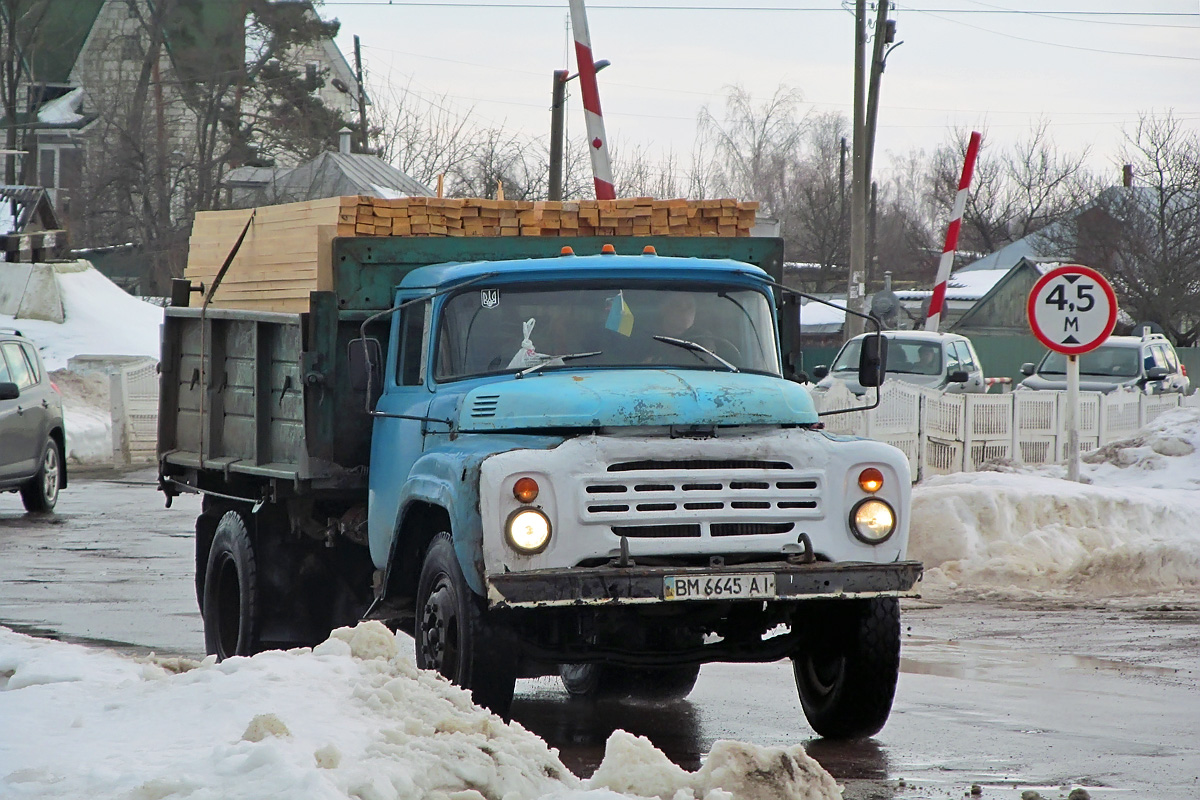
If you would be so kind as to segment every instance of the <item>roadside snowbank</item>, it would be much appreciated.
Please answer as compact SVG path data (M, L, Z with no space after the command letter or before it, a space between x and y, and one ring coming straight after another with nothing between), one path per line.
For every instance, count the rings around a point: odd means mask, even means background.
M93 267L89 266L82 270L57 272L56 277L63 302L65 321L61 323L42 320L19 319L0 313L0 326L19 329L36 343L47 369L52 371L65 368L69 358L82 354L150 356L156 359L160 356L160 328L164 314L163 309L128 294Z
M1164 414L1133 438L1111 444L1084 456L1081 484L1066 481L1064 467L1027 468L1018 466L932 478L915 487L909 556L925 562L926 574L921 590L967 590L1017 597L1033 594L1072 594L1086 597L1159 596L1195 596L1200 580L1200 474L1200 410L1181 408Z
M77 646L32 638L0 628L0 795L8 798L55 797L224 799L279 797L379 800L481 800L485 798L577 800L640 797L667 800L835 800L842 795L833 779L797 745L787 750L718 741L700 771L684 772L644 739L618 731L609 740L604 761L590 781L574 777L542 739L471 704L469 694L433 673L420 671L399 650L395 635L378 623L365 623L338 631L318 647L215 662L154 658L136 660Z

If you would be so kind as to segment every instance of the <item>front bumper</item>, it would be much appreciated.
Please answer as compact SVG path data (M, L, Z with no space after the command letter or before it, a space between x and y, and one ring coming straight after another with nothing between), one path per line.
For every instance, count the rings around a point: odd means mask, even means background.
M685 567L607 566L587 568L547 569L487 576L489 606L496 608L524 608L587 605L632 605L636 604L788 601L830 598L893 597L909 594L921 576L924 567L918 561L902 561L885 564L858 562L819 562L804 564L776 563L713 567ZM756 597L750 600L708 599L669 600L665 598L665 579L670 577L773 574L775 579L774 597Z

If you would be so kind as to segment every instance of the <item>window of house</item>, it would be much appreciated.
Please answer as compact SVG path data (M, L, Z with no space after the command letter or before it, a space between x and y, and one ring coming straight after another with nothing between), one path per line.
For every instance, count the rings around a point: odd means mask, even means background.
M122 59L128 61L141 61L144 57L144 52L140 35L135 33L124 36L122 40Z
M48 188L57 188L58 169L57 168L57 157L58 151L54 148L40 148L38 152L39 185Z

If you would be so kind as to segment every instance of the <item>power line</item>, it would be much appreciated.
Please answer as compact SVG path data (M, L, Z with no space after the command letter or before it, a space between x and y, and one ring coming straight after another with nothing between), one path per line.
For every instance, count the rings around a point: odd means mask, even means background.
M1099 54L1188 61L1195 62L1200 61L1200 57L1164 54L1123 51L1074 45L1029 38L978 26L964 21L951 19L936 12L913 9L909 9L921 14L986 33L1028 43L1077 51L1091 52Z

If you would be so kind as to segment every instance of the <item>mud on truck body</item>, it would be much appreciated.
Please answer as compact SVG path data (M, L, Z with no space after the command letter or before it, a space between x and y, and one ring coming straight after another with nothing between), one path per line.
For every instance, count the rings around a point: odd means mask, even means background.
M616 694L668 699L687 695L703 663L792 660L799 696L810 726L826 737L865 736L880 730L890 712L899 666L899 597L913 591L921 566L905 559L911 484L905 455L887 444L825 433L806 388L789 378L796 348L796 304L775 280L782 268L782 243L774 239L407 240L359 238L334 240L335 291L312 293L310 312L299 314L170 307L164 330L159 484L169 498L184 491L205 495L196 527L196 582L208 651L222 657L320 641L332 627L377 618L415 637L417 662L470 689L476 701L507 717L517 678L559 674L572 696ZM864 347L864 380L882 378L881 354Z

